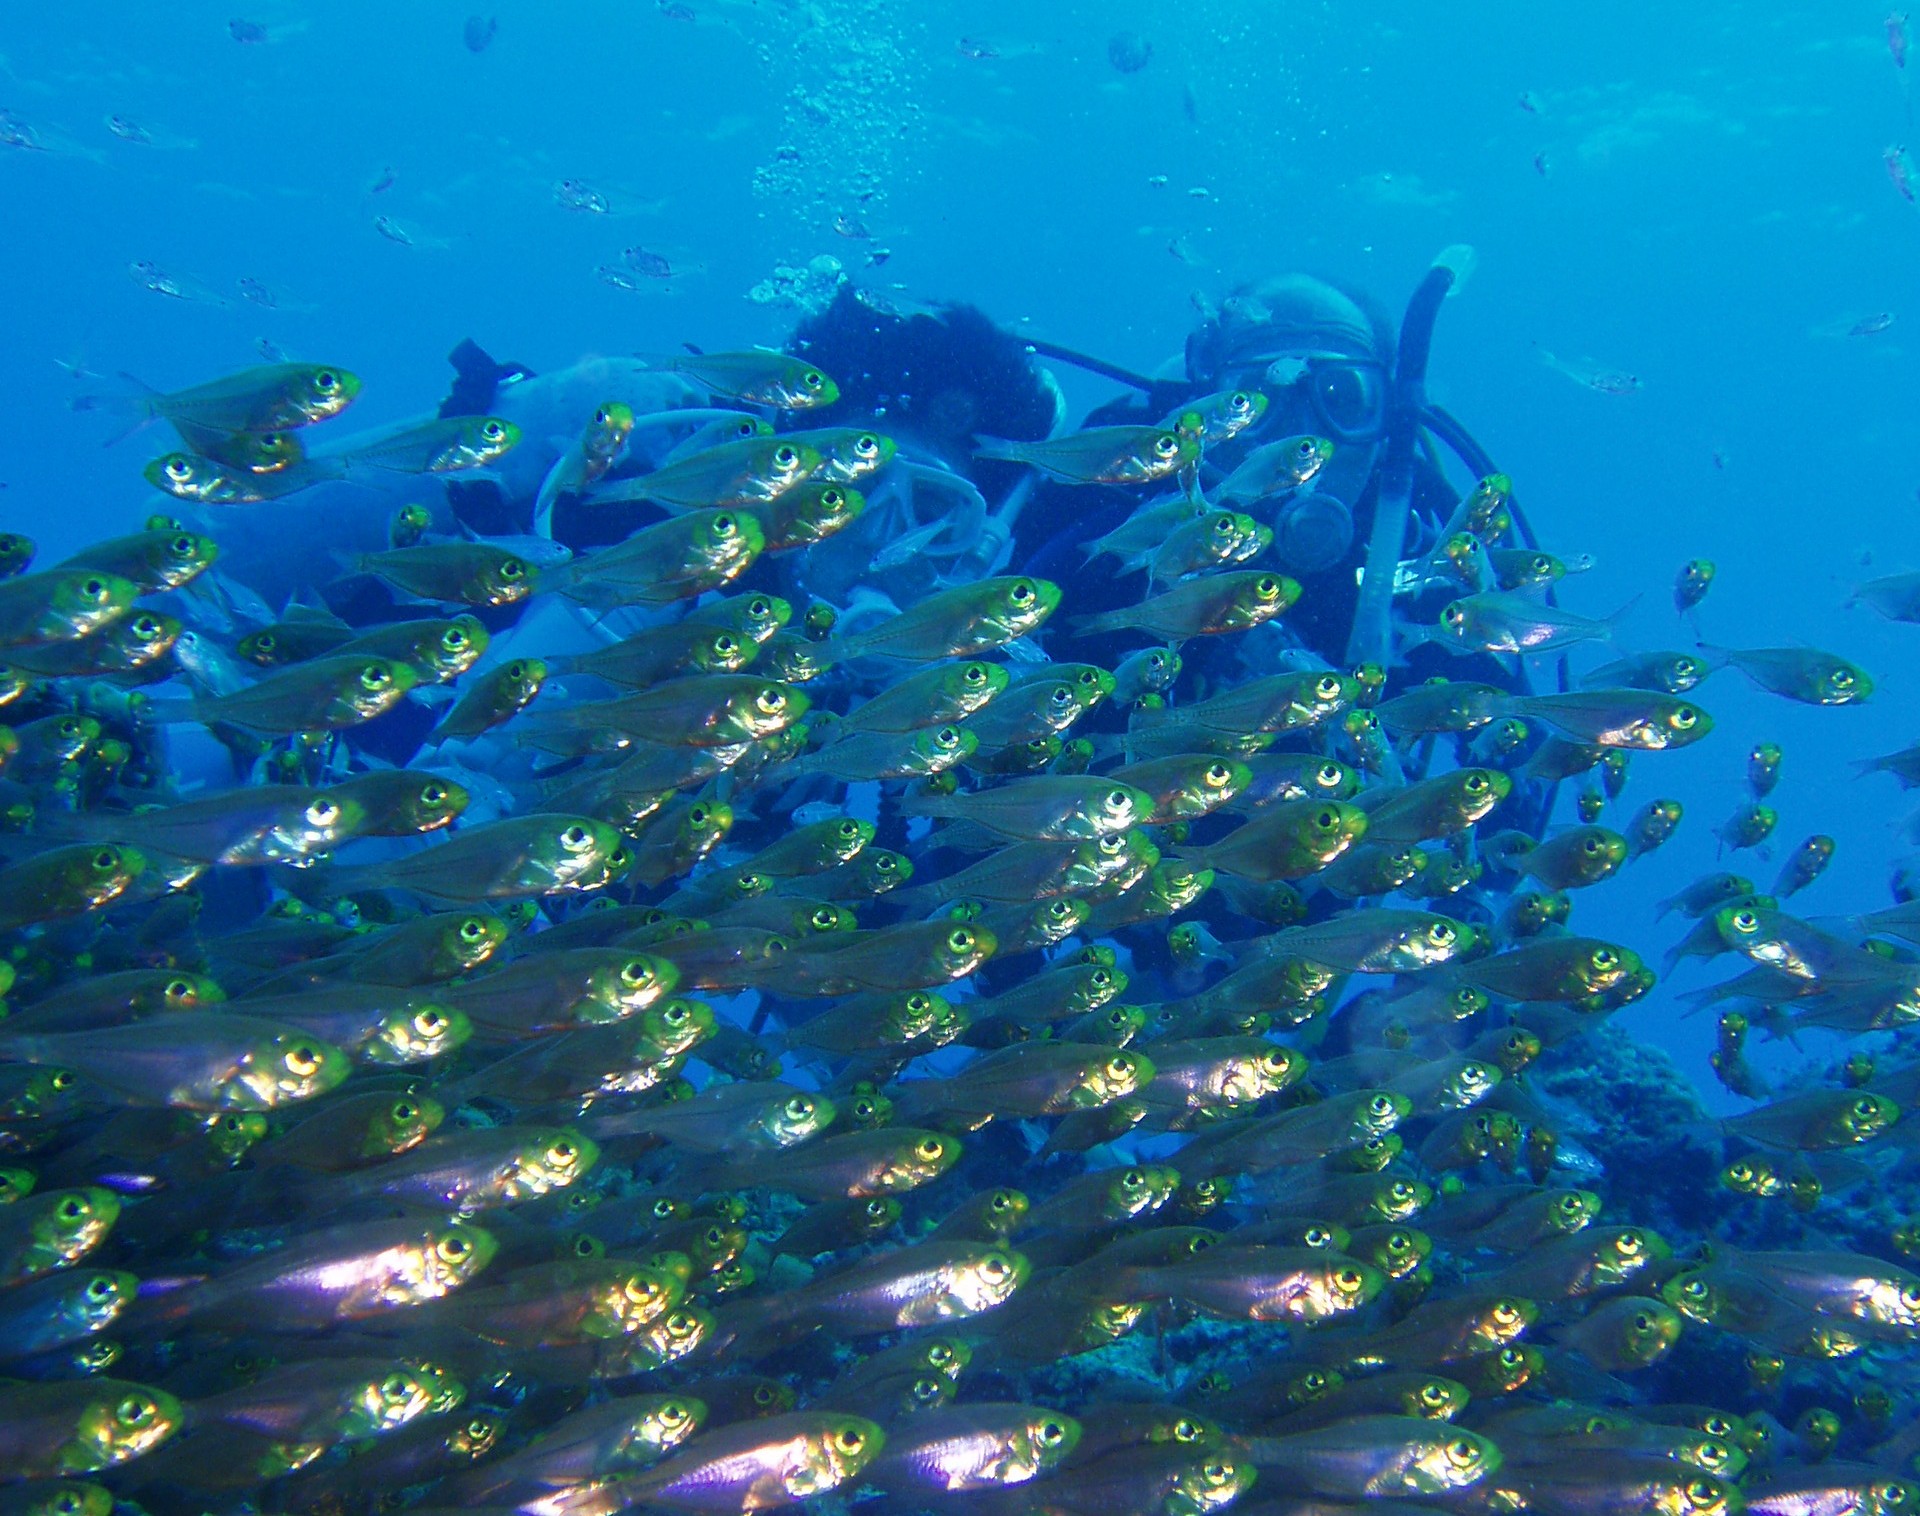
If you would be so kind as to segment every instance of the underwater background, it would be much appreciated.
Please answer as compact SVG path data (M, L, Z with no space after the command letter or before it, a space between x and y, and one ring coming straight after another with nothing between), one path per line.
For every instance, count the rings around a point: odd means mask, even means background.
M1705 740L1637 755L1608 827L1658 795L1685 808L1673 839L1575 897L1578 933L1638 950L1660 982L1612 1012L1590 1065L1561 1053L1545 1091L1586 1111L1596 1166L1555 1178L1608 1191L1608 1222L1659 1226L1677 1253L1730 1226L1718 1120L1842 1080L1843 1060L1863 1047L1911 1083L1904 1019L1859 1034L1756 1020L1736 1094L1717 1006L1688 1001L1741 958L1661 960L1693 924L1654 907L1720 869L1769 885L1802 837L1830 836L1834 862L1785 908L1831 932L1920 892L1920 815L1892 776L1855 767L1920 740L1914 626L1850 599L1862 582L1920 570L1914 300L1920 220L1905 17L1876 5L1423 4L685 0L275 4L9 8L0 25L0 531L32 537L40 570L176 507L140 475L176 438L102 413L264 364L342 364L360 382L347 430L406 426L442 404L459 342L543 376L596 360L777 350L848 291L889 315L975 307L1009 335L1171 382L1189 337L1238 286L1297 271L1333 280L1393 322L1438 257L1459 274L1437 320L1426 390L1486 449L1545 550L1592 566L1557 583L1557 604L1615 622L1611 636L1518 663L1542 692L1633 649L1821 648L1872 674L1872 698L1827 706L1778 696L1721 667L1697 694L1713 725ZM359 568L402 499L428 499L446 539L441 481L421 469L358 516L336 490L177 511L277 613ZM1864 1194L1739 1232L1753 1246L1880 1252L1912 1193L1909 1129ZM1884 1383L1907 1426L1920 1394L1911 1321L1833 1382L1807 1378L1770 1407L1781 1423ZM1781 748L1772 836L1731 850L1716 831L1748 798L1748 752ZM0 1511L41 1510L5 1464L39 1434L26 1387L0 1383ZM264 783L202 732L173 728L182 790ZM497 818L534 780L479 746L449 767ZM1073 428L1128 387L1035 352ZM66 952L52 984L85 977L64 930L6 919L21 967ZM758 1322L708 1372L786 1373L782 1331ZM605 1493L604 1481L510 1506L547 1515L644 1506L659 1490ZM1104 1372L1076 1360L1011 1384L1042 1405L1086 1400ZM834 798L773 787L734 808L756 826L729 866L783 834L787 800ZM1136 946L1136 1001L1194 994L1203 975ZM1042 1172L1000 1122L967 1192ZM1664 1399L1698 1401L1741 1354L1717 1336ZM864 788L846 806L907 853L893 799ZM186 1239L163 1237L129 1268L198 1277ZM1620 1386L1593 1362L1553 1386L1551 1399L1603 1401ZM1180 1362L1265 1361L1237 1323ZM1694 558L1716 566L1704 600L1676 610L1674 576ZM0 1375L43 1387L60 1377L7 1351L0 1289ZM277 1222L326 1210L326 1187L290 1186ZM56 1060L0 1026L0 1064L44 1066ZM190 1378L200 1317L157 1361ZM1150 1137L1112 1152L1178 1165L1178 1142ZM677 1509L755 1509L731 1492L661 1500ZM1549 834L1573 823L1580 776L1559 785ZM197 1509L189 1480L149 1495L154 1511ZM1887 1428L1849 1419L1847 1455L1861 1460ZM1019 662L1092 655L1085 644L1043 641ZM1270 670L1214 664L1210 694ZM1072 528L1073 490L1043 497L1056 530ZM652 905L718 864L653 879ZM1488 1509L1576 1509L1539 1490ZM462 1487L421 1482L408 1498L451 1506ZM1300 1497L1371 1498L1303 1475ZM172 680L157 698L203 699L197 680ZM538 1370L514 1405L545 1414ZM836 689L872 695L901 670ZM1463 496L1474 476L1448 458L1446 476ZM1878 1466L1913 1473L1906 1442ZM1242 1507L1284 1492L1269 1474ZM745 1190L769 1173L722 1169ZM798 1079L825 1091L846 1068Z

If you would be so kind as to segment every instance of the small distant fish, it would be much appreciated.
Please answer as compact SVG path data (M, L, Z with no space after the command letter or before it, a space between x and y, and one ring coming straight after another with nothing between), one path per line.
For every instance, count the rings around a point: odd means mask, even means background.
M1884 150L1883 159L1890 179L1897 191L1910 204L1915 202L1916 196L1913 181L1911 161L1904 146L1895 144Z
M1589 365L1572 363L1561 359L1536 343L1542 360L1548 366L1579 383L1600 393L1619 396L1635 393L1641 389L1643 383L1637 376L1622 371L1601 369Z
M1904 12L1891 12L1885 19L1884 25L1889 52L1896 68L1905 70L1908 43L1907 30L1908 15Z
M605 195L579 179L568 178L560 181L554 187L554 197L557 203L568 208L600 215L609 214L610 203Z
M129 276L141 287L164 297L190 303L208 304L225 308L231 303L215 292L203 281L189 275L168 272L150 260L137 260L129 265Z
M1131 32L1122 32L1112 37L1108 44L1108 59L1113 69L1123 74L1134 74L1145 68L1153 56L1153 46L1150 40Z
M397 178L397 173L391 166L383 168L380 174L373 183L368 186L366 193L370 195L381 194L393 186Z
M110 132L123 140L140 145L153 145L153 138L149 131L137 123L119 115L110 115L107 119L106 124Z
M659 12L666 19L692 23L697 20L696 14L691 7L676 0L659 0Z
M981 60L996 58L1000 55L994 44L987 40L963 36L957 40L956 48L962 56L970 59Z
M663 279L671 277L675 270L669 259L663 255L636 244L623 250L622 261L636 273L648 278Z
M490 16L484 17L475 15L467 18L463 28L463 41L469 51L476 54L484 52L493 41L497 32L497 18Z
M47 147L39 139L31 125L9 110L0 107L0 145L26 151L48 151Z
M1533 115L1539 115L1543 113L1541 103L1538 97L1530 91L1523 91L1519 96L1517 102L1521 110Z
M264 44L270 39L265 27L261 24L240 18L230 19L228 26L229 34L235 42L243 44Z
M268 309L278 309L281 303L273 291L260 280L247 276L243 276L236 282L242 298L249 303Z
M1863 336L1876 334L1887 330L1895 320L1894 314L1890 312L1879 312L1862 317L1846 330L1846 336Z
M1549 164L1548 155L1544 150L1535 154L1532 160L1533 167L1539 176L1544 178L1549 176Z
M404 246L423 248L444 249L451 245L446 239L428 235L419 227L386 214L380 214L373 218L372 225L379 234L388 240Z
M846 214L840 214L834 218L833 229L839 236L853 240L871 240L873 234L858 218Z

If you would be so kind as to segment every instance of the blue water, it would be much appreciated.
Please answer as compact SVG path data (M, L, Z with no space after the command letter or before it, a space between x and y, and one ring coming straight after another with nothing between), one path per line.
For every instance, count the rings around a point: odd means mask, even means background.
M1853 780L1844 761L1911 741L1911 631L1840 603L1858 578L1913 567L1915 370L1908 325L1920 215L1892 186L1880 155L1910 132L1909 72L1896 69L1873 6L1619 6L1590 21L1519 4L1343 6L881 3L498 4L494 40L477 55L462 44L463 6L339 4L247 10L268 40L236 43L230 7L13 8L0 32L0 103L48 149L0 151L7 340L0 355L0 520L41 540L44 562L164 506L137 477L146 439L103 449L104 421L67 408L78 385L57 363L173 388L259 360L260 348L350 365L368 381L355 418L372 425L429 411L445 388L444 353L462 336L546 370L591 353L780 343L797 311L765 294L776 269L832 257L864 285L897 300L970 300L1007 325L1149 372L1173 361L1202 301L1242 279L1298 268L1334 275L1396 308L1440 248L1470 243L1478 266L1441 316L1430 386L1508 471L1546 547L1598 559L1562 599L1596 616L1639 597L1621 632L1626 647L1689 646L1668 598L1674 568L1696 554L1720 564L1700 625L1709 639L1748 645L1819 644L1858 661L1881 681L1872 703L1833 711L1789 705L1722 673L1698 692L1718 730L1694 749L1636 759L1626 803L1668 793L1688 807L1677 841L1581 901L1584 928L1659 952L1645 904L1716 864L1713 830L1739 799L1744 752L1762 738L1786 748L1773 857L1739 863L1766 885L1790 845L1812 830L1838 838L1838 864L1802 901L1807 914L1843 914L1885 904L1904 808L1890 779ZM1677 1021L1667 987L1620 1018L1703 1075L1712 1019ZM595 275L637 243L685 272L624 292ZM1637 392L1604 394L1546 365L1541 347L1572 364L1637 376ZM136 259L156 264L198 298L167 299L129 277ZM1117 72L1107 44L1124 31L1152 44L1139 72ZM1111 393L1082 374L1059 371L1077 413ZM604 194L606 215L557 203L562 178ZM325 523L295 514L306 552L326 551ZM1897 320L1875 336L1838 335L1882 310ZM110 115L145 128L150 144L112 134ZM864 223L872 243L836 235L836 216ZM263 284L276 309L243 297L242 278ZM393 217L412 245L381 236L377 216Z

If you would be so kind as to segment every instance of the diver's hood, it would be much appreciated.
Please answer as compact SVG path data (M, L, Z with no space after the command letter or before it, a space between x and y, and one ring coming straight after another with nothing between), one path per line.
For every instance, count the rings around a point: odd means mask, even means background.
M1194 383L1212 385L1229 371L1263 367L1275 357L1377 357L1374 325L1356 302L1321 279L1293 273L1239 288L1223 300L1219 315L1190 336L1187 346L1187 373Z

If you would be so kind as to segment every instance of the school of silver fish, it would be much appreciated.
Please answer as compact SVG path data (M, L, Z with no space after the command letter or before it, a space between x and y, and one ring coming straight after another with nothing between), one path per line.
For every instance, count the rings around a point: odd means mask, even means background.
M20 532L0 547L0 1516L224 1512L752 1512L793 1504L1007 1516L1326 1516L1389 1500L1400 1511L1888 1516L1920 1509L1919 1222L1899 1210L1920 1079L1897 1034L1920 1018L1920 904L1814 922L1787 905L1833 858L1831 838L1800 842L1772 884L1715 871L1658 908L1689 923L1665 959L1722 958L1740 972L1691 998L1718 1015L1717 1074L1749 1108L1696 1134L1718 1169L1659 1176L1605 1169L1579 1138L1635 1116L1540 1087L1656 983L1652 949L1581 934L1577 901L1676 834L1677 802L1622 800L1625 783L1713 729L1694 687L1722 667L1807 705L1865 700L1873 680L1841 657L1804 647L1621 651L1571 688L1538 693L1295 658L1196 683L1181 647L1284 624L1303 587L1262 565L1270 501L1308 484L1335 444L1293 437L1219 469L1207 456L1261 412L1259 395L1215 396L1152 427L1096 427L1037 442L982 441L982 456L1138 494L1132 520L1087 549L1146 575L1134 605L1083 617L1058 585L981 554L904 608L794 603L808 558L917 464L880 431L809 425L839 391L806 357L754 350L634 364L676 398L647 411L614 371L556 444L506 415L435 418L324 450L306 444L361 393L347 369L289 362L125 401L131 423L175 432L145 477L179 505L50 566ZM429 486L448 473L501 478L541 534L505 542L447 530L444 510L401 507L386 548L311 570L380 584L386 611L359 624L304 599L261 617L220 564L221 522L264 521L296 491L368 478ZM1401 639L1499 659L1611 643L1614 624L1557 604L1580 560L1516 542L1505 477L1472 488L1432 556L1400 573L1454 597ZM1751 1030L1857 1039L1830 1077L1767 1090L1742 1057ZM1771 836L1779 748L1758 747L1718 838L1734 854ZM643 512L620 540L569 555L549 540L557 510ZM1902 575L1859 591L1886 616L1920 621L1920 580ZM536 610L592 633L583 650L538 646ZM425 710L403 762L371 737ZM192 743L231 765L231 779L187 781ZM1714 578L1696 561L1672 589L1684 616ZM1920 785L1920 749L1862 765ZM1577 784L1576 821L1548 823L1558 782Z

